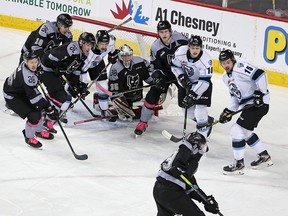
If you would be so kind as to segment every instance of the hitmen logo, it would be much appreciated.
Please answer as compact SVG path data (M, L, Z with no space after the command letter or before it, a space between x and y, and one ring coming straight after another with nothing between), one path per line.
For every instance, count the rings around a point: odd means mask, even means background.
M122 20L123 19L129 14L133 18L134 22L139 24L143 24L147 25L148 23L149 17L143 16L142 15L142 5L136 5L135 3L134 5L132 0L129 1L128 5L126 4L125 4L124 0L122 0L122 7L121 7L116 3L117 12L110 10L114 17L114 18Z
M285 56L285 61L288 66L288 33L283 29L279 27L273 26L271 26L266 29L265 33L264 46L264 50L263 54L264 58L267 63L274 63L277 59L278 55L280 55L284 54Z

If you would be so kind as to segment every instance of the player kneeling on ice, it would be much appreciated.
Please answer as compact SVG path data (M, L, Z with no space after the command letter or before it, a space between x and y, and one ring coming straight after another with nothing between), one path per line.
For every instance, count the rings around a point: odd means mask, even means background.
M202 148L206 145L206 140L204 136L197 132L193 132L184 140L182 140L177 151L163 162L157 176L157 180L154 187L153 194L158 210L157 216L173 216L176 214L186 216L190 215L197 216L206 216L195 203L194 200L204 204L205 210L211 213L222 215L219 210L218 203L212 195L207 196L199 187L194 175L198 168L199 162L203 154Z
M115 99L112 99L112 103L118 114L119 119L124 120L132 120L135 116L133 109L133 103L141 101L143 98L143 81L149 84L152 83L152 79L149 74L150 64L144 59L138 56L133 56L133 50L129 45L125 44L119 48L120 51L118 55L119 59L110 69L108 86L110 91L115 95L120 92L126 92L122 96Z
M5 81L3 89L5 101L11 109L23 119L27 118L24 131L22 131L25 138L25 142L30 146L37 148L41 148L42 144L35 138L38 137L45 139L53 139L54 135L44 130L43 129L43 125L41 111L44 110L50 118L55 120L58 116L58 114L54 108L48 101L42 97L41 93L37 90L38 80L38 73L40 68L39 63L39 57L31 51L32 52L27 51L23 56L24 60L18 67L13 74L10 75ZM53 127L53 124L50 120L47 124Z
M223 168L225 174L244 174L243 170L244 168L244 153L246 144L254 149L258 155L258 159L257 159L251 163L252 168L257 168L260 166L269 166L273 165L271 158L258 136L253 131L258 125L263 116L267 115L269 108L270 94L267 88L268 85L267 80L267 76L264 71L245 62L237 62L231 50L228 49L220 52L219 59L221 65L226 71L223 76L223 80L229 91L231 97L229 106L224 109L219 118L220 123L226 123L231 120L233 112L237 111L239 107L252 106L251 108L244 109L234 125L231 127L232 144L234 159L233 163Z

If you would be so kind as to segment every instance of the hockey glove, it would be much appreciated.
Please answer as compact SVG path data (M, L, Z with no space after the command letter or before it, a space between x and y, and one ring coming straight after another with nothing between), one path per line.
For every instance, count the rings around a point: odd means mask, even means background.
M68 90L69 94L74 98L78 98L77 97L79 93L78 89L76 87L72 87L71 89L70 85L67 90Z
M58 111L55 107L56 106L50 106L44 109L44 110L49 118L52 120L57 120L59 116L59 112Z
M110 64L115 64L116 63L118 59L118 55L120 51L119 49L115 49L115 51L113 52L109 52L108 55L108 62L112 63Z
M162 70L157 69L155 70L154 70L151 76L152 80L153 78L153 83L155 86L157 88L163 91L165 91L167 87L166 81L166 77L163 73Z
M184 89L189 90L191 89L192 85L192 83L188 77L188 75L186 74L180 74L178 77L178 79Z
M87 84L83 82L80 81L79 84L79 92L82 99L86 99L85 98L89 93L90 95L90 93L87 88Z
M205 210L208 212L213 213L211 214L215 214L219 213L219 207L217 202L213 196L211 195L207 197L207 201L204 205Z
M227 108L225 108L222 113L221 113L219 118L219 122L223 124L223 123L227 123L227 122L231 121L232 117L231 113L232 114L235 113Z
M262 106L264 104L263 99L263 93L261 91L257 90L254 92L253 98L254 106L258 108Z
M197 95L193 90L189 90L185 97L184 98L182 104L184 108L188 108L194 105L196 100L197 100Z

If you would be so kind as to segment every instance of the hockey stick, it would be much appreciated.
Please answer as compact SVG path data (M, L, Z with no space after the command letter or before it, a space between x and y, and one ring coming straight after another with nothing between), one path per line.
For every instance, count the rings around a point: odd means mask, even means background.
M83 120L78 121L74 122L74 125L76 125L89 122L101 120L109 118L117 117L117 115L105 116L101 117L103 116L97 115L99 116L95 116L95 118L94 118Z
M121 23L115 26L107 31L109 33L114 30L124 25L132 20L132 17L130 17Z
M205 203L210 204L209 200L201 193L196 189L198 188L195 188L189 180L182 174L179 176L183 179L181 180L184 180L187 185L188 185L201 197ZM217 214L220 216L224 216L220 211L220 209ZM213 204L212 202L211 204Z
M88 84L87 89L89 89L100 77L102 75L107 73L106 70L111 63L109 61L108 63L102 70L98 76Z
M123 94L124 94L136 91L143 90L141 89L157 86L154 84L148 84L150 85L145 85L141 87L134 89L132 89L125 91L117 93L111 96L110 97L111 100L115 98L123 96ZM164 82L168 84L175 82L177 80L172 80L170 81Z
M180 138L175 136L170 133L166 130L163 130L162 133L163 136L169 140L173 142L177 142L176 143L184 139L182 138L184 137ZM238 110L233 113L232 113L228 115L227 116L227 117L231 117L243 111L252 107L254 107L254 104L251 104L247 105L241 109ZM215 121L210 125L207 127L212 126L219 123L221 121L217 120ZM187 134L186 136L183 138L186 138ZM203 126L206 127L208 126ZM202 127L201 129L203 129Z
M56 120L61 129L62 132L72 152L75 158L79 160L84 160L88 159L88 155L86 154L79 155L75 153L75 152L67 136L59 119L58 116L54 116L56 117ZM40 82L40 84L39 85L46 99L50 104L50 105L52 104L48 101L50 101L43 87Z

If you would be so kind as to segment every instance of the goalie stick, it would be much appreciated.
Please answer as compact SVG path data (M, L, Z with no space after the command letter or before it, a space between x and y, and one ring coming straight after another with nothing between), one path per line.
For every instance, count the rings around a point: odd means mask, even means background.
M166 130L163 130L162 133L163 136L169 140L173 142L178 142L186 138L189 134L188 135L184 135L184 136L180 138L173 135ZM247 105L241 109L238 110L231 114L227 115L227 117L233 116L243 111L252 107L254 107L254 104L251 104ZM221 120L217 120L215 121L210 125L212 126L219 123L220 121ZM203 127L208 127L206 126L205 126ZM202 129L201 127L200 129Z
M95 117L90 119L82 120L74 122L74 125L76 125L89 122L96 121L100 120L107 119L115 117L117 117L117 115L105 116L103 117L99 115Z

